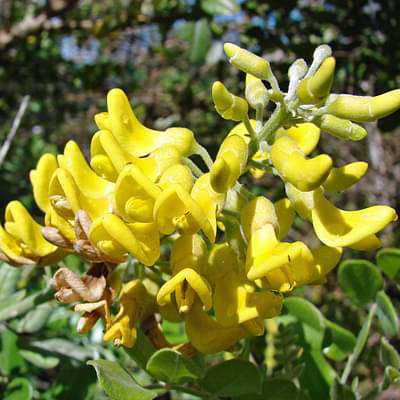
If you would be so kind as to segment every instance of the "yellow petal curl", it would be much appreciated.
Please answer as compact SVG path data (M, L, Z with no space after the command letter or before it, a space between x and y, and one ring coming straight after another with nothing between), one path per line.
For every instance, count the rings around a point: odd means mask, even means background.
M330 157L324 154L315 157L311 159L306 159L300 148L292 138L284 136L277 139L273 145L271 151L271 156L272 162L284 181L289 182L301 191L309 191L318 187L327 177L332 167L332 161Z
M368 164L365 162L354 162L339 168L332 168L327 178L323 184L323 188L330 192L339 192L343 191L357 183L366 173L368 169Z

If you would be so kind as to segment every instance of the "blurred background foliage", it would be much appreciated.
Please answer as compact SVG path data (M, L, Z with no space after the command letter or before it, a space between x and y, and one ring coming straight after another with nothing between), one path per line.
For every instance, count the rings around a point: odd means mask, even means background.
M374 95L400 86L400 2L396 0L286 0L143 0L0 0L0 143L5 139L23 97L30 94L28 108L5 160L0 166L1 210L11 199L20 198L35 214L28 174L42 153L60 151L69 139L75 139L88 154L90 139L96 130L93 115L104 110L107 90L118 86L127 92L138 115L146 125L160 129L172 126L184 126L193 130L199 141L215 154L217 146L233 123L221 119L214 110L210 94L212 82L222 80L235 94L244 95L244 76L229 65L223 53L223 42L231 41L268 58L283 87L287 82L287 69L297 56L311 60L314 48L321 43L329 43L338 62L334 91L353 94ZM350 143L324 136L320 146L341 165L356 160L364 160L370 162L370 169L363 181L339 200L339 205L349 209L379 202L399 209L400 175L400 112L377 123L367 123L368 138L361 143ZM336 282L335 276L331 276L327 286L310 290L306 295L320 307L325 316L339 322L356 333L361 325L363 315L346 301ZM57 383L49 384L56 373L30 372L43 399L69 398L73 377L80 380L84 371L89 382L96 382L93 371L88 372L83 359L69 358L61 354L63 361L57 372ZM69 341L85 346L85 339L77 338L67 316L61 316L59 323L55 315L50 325L49 337L58 336L55 325ZM257 183L259 192L275 198L284 192L270 176ZM371 355L368 351L359 371L364 377L372 379L383 372L371 367ZM400 246L400 231L391 227L385 232L385 245ZM15 369L21 373L27 373L26 358L22 357L16 365L2 370L3 375ZM17 287L39 290L35 272L31 272L30 280ZM292 238L308 236L310 228L306 224L298 225ZM397 307L399 303L398 288L389 285L388 289ZM2 345L10 349L15 338L11 330ZM90 385L82 392L73 396L76 400L86 398ZM92 351L100 351L96 344Z

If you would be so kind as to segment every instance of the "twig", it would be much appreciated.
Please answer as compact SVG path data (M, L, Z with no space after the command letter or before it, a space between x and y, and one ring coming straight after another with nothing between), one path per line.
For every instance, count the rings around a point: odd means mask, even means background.
M24 114L28 105L30 99L30 95L25 95L23 98L17 113L13 121L12 126L5 140L0 149L0 167L1 167L6 157L12 142L16 134Z

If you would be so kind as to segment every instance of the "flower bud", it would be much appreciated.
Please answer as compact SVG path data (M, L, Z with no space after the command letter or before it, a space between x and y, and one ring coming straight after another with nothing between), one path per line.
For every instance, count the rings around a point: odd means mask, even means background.
M258 56L247 50L243 49L236 45L231 43L224 43L224 50L229 59L230 63L240 70L262 80L268 80L272 77L272 72L268 61Z
M400 108L400 89L396 89L374 97L369 96L339 95L335 95L329 98L327 104L327 112L337 117L347 119L358 122L365 122L377 120L395 112Z
M268 93L266 88L260 79L257 78L250 74L246 74L246 78L245 95L246 99L250 106L256 109L259 104L264 108L265 108L269 101Z
M216 110L221 116L225 119L236 121L241 121L247 117L248 111L248 106L247 102L243 99L230 93L226 88L221 82L218 81L213 84L212 91L212 95Z
M332 57L328 57L321 65L314 75L305 79L301 81L297 90L297 95L301 102L307 104L317 104L321 102L329 93L332 85L334 75L335 65L335 59Z
M348 120L340 118L330 114L324 114L321 118L314 121L322 130L340 139L357 141L361 140L367 136L367 131L363 127Z

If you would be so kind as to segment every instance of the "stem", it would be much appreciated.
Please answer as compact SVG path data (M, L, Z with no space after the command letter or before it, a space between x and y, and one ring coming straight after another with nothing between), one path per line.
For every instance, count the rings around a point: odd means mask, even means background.
M263 123L264 109L263 105L260 102L256 107L256 127L255 129L257 134L261 131Z
M271 172L272 174L272 167L263 163L252 159L248 163L249 167L258 168L256 169L261 169L267 172Z
M353 367L361 354L367 340L373 318L376 312L377 306L376 304L373 304L369 312L367 319L364 323L358 335L355 347L353 353L349 357L346 364L344 371L340 380L341 384L345 384L350 374Z
M238 183L237 182L233 189L235 189L239 195L243 197L246 201L249 201L256 197L256 196L245 188L242 184Z
M273 113L262 129L259 134L259 140L266 140L270 144L272 144L274 140L275 132L282 126L289 114L285 106L283 105L278 105L275 109Z
M13 121L11 129L8 133L6 138L0 149L0 166L2 165L5 159L10 148L12 142L16 134L21 122L23 116L27 108L30 98L29 94L23 97L23 98L16 115Z
M189 167L194 176L198 178L199 177L203 175L203 171L189 158L185 157L182 158L182 163Z
M252 140L257 140L257 136L256 132L253 128L247 115L243 121L243 122Z
M194 147L193 145L193 154L196 154L200 156L201 157L208 168L210 170L213 164L213 161L210 156L207 150L202 146L198 143L195 143Z

